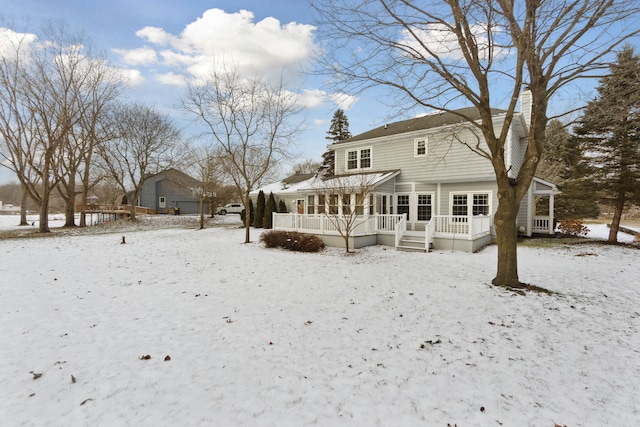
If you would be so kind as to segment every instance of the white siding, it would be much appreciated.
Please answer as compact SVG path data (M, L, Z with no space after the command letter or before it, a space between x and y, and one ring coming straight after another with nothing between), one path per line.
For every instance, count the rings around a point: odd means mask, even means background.
M479 137L466 126L461 126L403 134L376 140L369 140L358 143L339 145L335 148L336 158L336 174L346 174L345 159L346 152L361 147L368 146L372 147L372 171L384 171L402 168L401 177L402 181L428 182L434 183L441 182L463 182L471 180L487 180L494 176L490 161L475 153L459 141L463 141L474 146L478 144ZM424 157L413 157L415 137L428 137L428 154ZM486 145L482 139L479 145L486 149Z

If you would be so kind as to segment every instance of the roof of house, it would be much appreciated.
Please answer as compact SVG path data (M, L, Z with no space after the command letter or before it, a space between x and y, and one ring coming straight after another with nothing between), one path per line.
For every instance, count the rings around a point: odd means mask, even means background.
M341 175L336 175L325 178L321 178L307 181L305 186L301 186L298 190L315 192L341 188L351 188L356 189L364 187L373 188L400 174L400 169L395 170Z
M147 174L146 179L150 179L156 177L160 180L166 179L180 185L186 186L189 185L199 185L200 181L181 171L177 169L173 168L168 169L155 174Z
M316 173L309 173L305 174L296 174L283 179L282 180L283 184L289 185L297 183L308 180L316 175Z
M467 107L452 112L444 111L440 111L420 117L387 124L357 135L353 137L337 143L338 144L358 141L400 134L420 130L435 128L448 125L465 122L472 120L480 120L480 115L478 109L474 107ZM505 113L507 111L500 109L491 109L493 116Z

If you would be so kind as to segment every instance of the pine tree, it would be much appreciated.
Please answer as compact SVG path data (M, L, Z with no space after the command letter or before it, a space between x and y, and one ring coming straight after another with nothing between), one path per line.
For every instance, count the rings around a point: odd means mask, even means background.
M547 126L545 150L539 163L536 175L557 185L561 193L556 199L555 208L555 218L560 221L565 220L578 220L584 218L593 218L598 216L599 212L596 195L593 190L593 184L588 183L584 170L583 155L577 147L578 141L561 121L554 119L549 121Z
M278 213L287 213L287 208L284 199L280 199L278 203Z
M334 143L343 141L351 137L349 130L349 122L347 117L342 109L338 109L334 114L333 119L332 117L330 128L325 138L332 141Z
M263 221L265 210L266 204L264 192L261 189L258 194L257 199L254 218L253 219L253 226L256 228L263 228Z
M622 213L628 202L638 198L640 187L640 58L634 52L633 48L627 45L617 54L617 62L610 65L610 74L602 79L597 89L598 94L596 98L588 103L583 116L575 130L580 142L580 148L588 160L588 174L595 185L592 189L598 191L603 201L610 201L615 207L608 240L616 243Z
M336 110L332 119L330 127L325 138L332 141L331 143L334 143L344 141L352 136L349 130L349 123L347 117L342 109ZM335 158L333 150L328 148L322 156L323 160L320 169L324 176L330 176L335 174Z
M249 209L249 218L247 218L247 210L246 208L242 210L241 215L241 219L243 223L243 224L247 224L252 225L254 220L255 214L255 212L253 204L252 199L249 198L249 203L248 201Z
M277 207L276 203L275 198L272 192L271 192L267 201L264 214L263 221L263 227L267 229L271 229L272 227L273 216L272 214L276 211Z

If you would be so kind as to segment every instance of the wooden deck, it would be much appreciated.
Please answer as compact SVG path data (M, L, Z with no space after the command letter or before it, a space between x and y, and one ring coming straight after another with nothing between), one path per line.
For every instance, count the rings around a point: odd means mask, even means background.
M88 205L76 205L76 212L80 213L93 214L119 214L125 216L130 215L130 205L103 205L92 204ZM135 209L136 214L153 214L155 213L152 209L144 207L136 206Z

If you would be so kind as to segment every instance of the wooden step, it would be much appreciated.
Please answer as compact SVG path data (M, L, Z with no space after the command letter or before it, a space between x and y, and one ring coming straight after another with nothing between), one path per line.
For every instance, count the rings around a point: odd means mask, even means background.
M425 253L427 252L425 248L424 247L420 248L411 246L404 246L400 245L396 247L396 250L407 252L420 252Z

